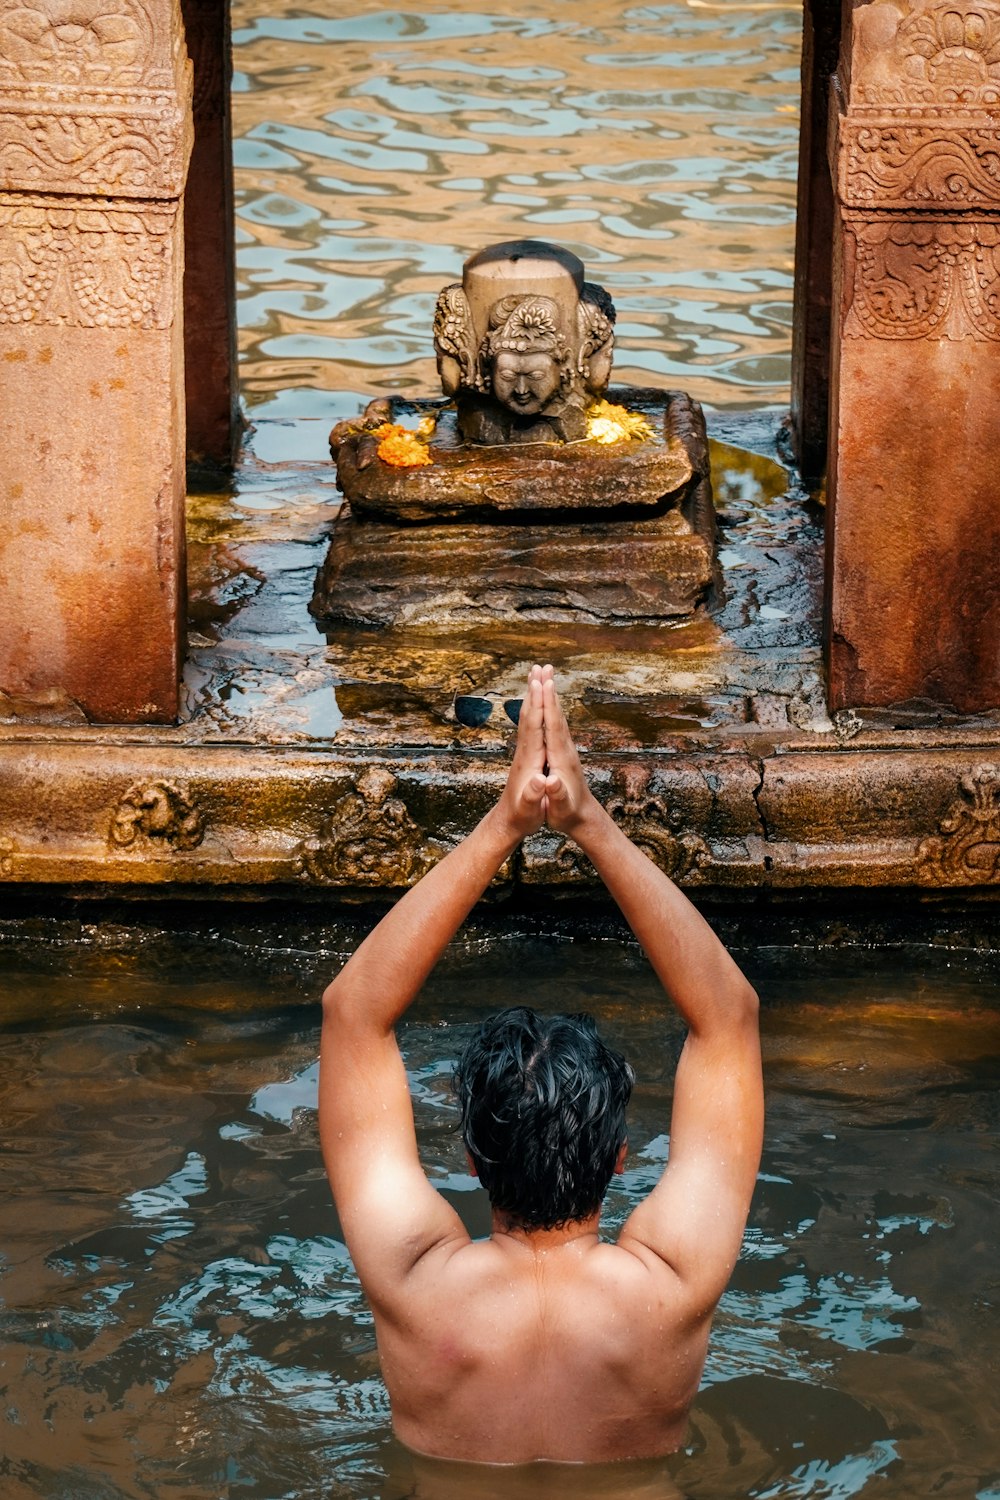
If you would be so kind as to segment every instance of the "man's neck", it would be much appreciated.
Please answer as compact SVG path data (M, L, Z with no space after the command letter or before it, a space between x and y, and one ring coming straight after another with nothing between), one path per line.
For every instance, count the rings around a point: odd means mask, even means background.
M600 1211L585 1219L573 1221L555 1228L545 1229L525 1227L513 1222L500 1211L494 1210L492 1214L491 1238L498 1243L513 1243L537 1253L558 1249L578 1243L582 1249L589 1242L596 1242L599 1233Z

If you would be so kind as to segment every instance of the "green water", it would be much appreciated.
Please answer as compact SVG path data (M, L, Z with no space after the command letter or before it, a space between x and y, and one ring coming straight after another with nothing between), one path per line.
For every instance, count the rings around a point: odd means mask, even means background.
M417 1469L392 1437L368 1311L343 1245L320 1162L315 1113L318 995L342 955L337 944L269 936L263 949L230 945L224 927L214 942L167 941L114 953L8 947L0 951L0 1112L4 1125L0 1170L0 1495L85 1500L142 1497L399 1500L404 1496L598 1494L706 1497L994 1496L1000 1493L1000 1439L996 1436L997 1322L996 1204L1000 1187L1000 989L995 968L968 968L937 954L819 956L802 949L748 960L761 992L769 1113L763 1164L740 1263L721 1305L686 1449L660 1466L624 1466L561 1486L552 1471L509 1476ZM637 1068L627 1172L606 1201L609 1234L654 1180L664 1161L678 1027L638 951L618 939L477 935L458 945L402 1030L425 1166L475 1234L488 1227L486 1198L466 1174L449 1091L450 1064L470 1026L488 1010L529 997L544 1008L591 1010Z

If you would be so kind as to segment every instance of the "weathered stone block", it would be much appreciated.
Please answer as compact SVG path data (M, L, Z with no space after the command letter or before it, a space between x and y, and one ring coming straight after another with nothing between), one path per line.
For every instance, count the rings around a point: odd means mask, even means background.
M439 419L427 450L433 461L423 468L394 469L377 458L378 438L370 430L351 433L336 445L338 487L345 493L355 518L405 522L521 518L535 512L552 519L612 518L614 513L654 513L682 505L695 474L708 472L700 414L685 395L641 389L612 390L608 397L647 419L658 440L607 445L591 442L480 446L463 443L456 427L456 412L425 404L390 401L390 421L405 424L432 412Z
M330 624L405 625L439 629L518 619L557 623L656 624L691 614L715 583L715 526L701 409L681 393L615 392L661 427L662 439L603 448L596 443L525 445L511 449L469 446L444 452L428 469L394 472L374 455L374 437L349 438L338 446L338 479L352 501L336 521L330 550L318 577L311 608L317 619ZM359 449L368 440L373 446L365 464L358 465ZM445 517L441 524L425 524L434 515Z
M29 13L8 8L0 19L0 397L5 414L4 505L0 527L0 690L30 713L32 700L96 720L166 722L176 715L184 607L183 360L180 307L183 258L179 207L190 144L190 77L177 5L119 0L74 10L71 24L56 0L40 0Z

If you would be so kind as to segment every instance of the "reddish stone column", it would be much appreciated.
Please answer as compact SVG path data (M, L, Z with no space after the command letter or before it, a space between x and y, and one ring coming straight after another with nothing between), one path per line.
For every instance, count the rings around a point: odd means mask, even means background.
M1000 706L1000 468L997 458L1000 393L1000 9L998 0L856 0L838 74L833 150L837 200L826 634L831 707L890 705L919 698L969 713Z
M232 140L230 103L232 68L229 0L181 0L188 48L194 68L194 137L185 196L185 255L184 300L187 446L189 459L196 464L227 468L235 461L242 425L238 401Z
M181 205L190 140L190 75L177 0L80 0L70 9L56 0L0 8L0 409L3 413L2 502L0 509L0 693L31 715L32 705L104 722L165 722L176 717L184 615L184 400L181 300L183 261Z

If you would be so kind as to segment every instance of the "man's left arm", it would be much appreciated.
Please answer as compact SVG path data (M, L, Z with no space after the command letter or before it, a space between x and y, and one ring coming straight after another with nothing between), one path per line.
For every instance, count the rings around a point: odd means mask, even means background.
M323 1156L347 1243L365 1290L377 1303L388 1297L428 1250L452 1239L463 1243L468 1237L457 1214L429 1183L419 1162L410 1094L394 1028L420 990L445 947L501 865L526 835L541 826L544 811L545 767L540 671L533 667L520 717L514 760L503 795L474 831L394 906L358 949L324 993L319 1086L319 1126Z

